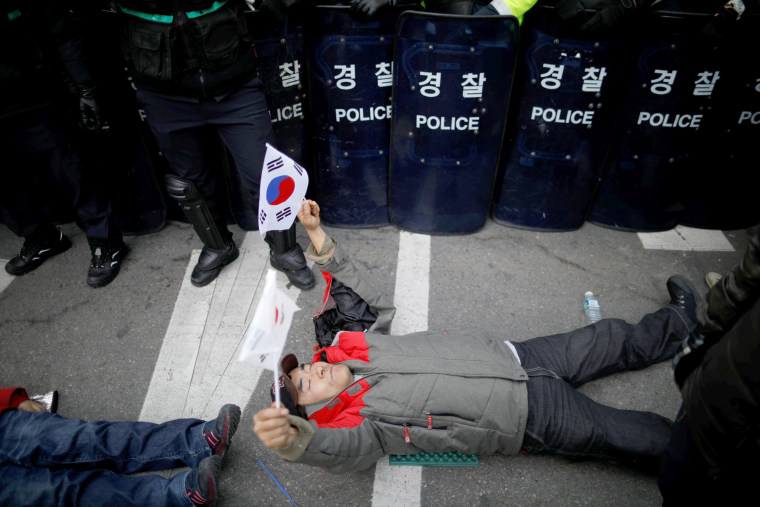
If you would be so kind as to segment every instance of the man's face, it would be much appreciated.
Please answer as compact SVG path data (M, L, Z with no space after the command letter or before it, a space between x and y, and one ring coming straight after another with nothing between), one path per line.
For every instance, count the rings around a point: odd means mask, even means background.
M353 382L353 375L347 366L339 364L334 365L324 362L317 362L309 364L303 364L289 372L289 376L298 390L298 405L306 405L332 398Z

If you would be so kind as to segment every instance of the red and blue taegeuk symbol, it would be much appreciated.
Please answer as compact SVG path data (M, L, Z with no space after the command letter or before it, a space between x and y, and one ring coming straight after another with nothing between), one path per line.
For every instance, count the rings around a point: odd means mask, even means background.
M286 176L278 176L271 181L268 186L266 192L266 196L267 202L271 205L278 205L288 200L292 195L295 189L295 183L292 177Z

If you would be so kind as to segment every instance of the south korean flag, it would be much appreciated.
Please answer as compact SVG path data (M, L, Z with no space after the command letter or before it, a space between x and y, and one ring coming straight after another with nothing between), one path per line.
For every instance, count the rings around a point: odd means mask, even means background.
M307 171L291 159L267 143L267 149L261 175L259 205L258 226L262 238L270 230L288 230L293 223L300 208L308 186L309 180Z

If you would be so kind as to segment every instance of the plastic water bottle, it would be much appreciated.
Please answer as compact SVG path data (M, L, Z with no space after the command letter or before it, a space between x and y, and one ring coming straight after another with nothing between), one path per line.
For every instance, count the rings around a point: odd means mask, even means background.
M591 291L587 291L585 294L584 306L583 306L586 319L587 323L591 324L598 321L602 318L601 313L599 302L598 300Z

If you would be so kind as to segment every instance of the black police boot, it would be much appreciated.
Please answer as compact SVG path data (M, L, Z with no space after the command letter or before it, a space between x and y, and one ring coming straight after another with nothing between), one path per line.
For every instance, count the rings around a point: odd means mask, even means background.
M44 238L36 237L31 237L26 239L19 254L6 263L5 268L6 272L12 275L20 276L32 271L38 267L47 259L65 251L71 247L71 243L68 237L56 229L56 234Z
M315 279L311 270L307 265L303 251L295 238L295 226L293 225L288 231L272 231L267 233L265 237L266 242L270 245L270 263L272 267L286 274L289 281L295 286L303 290L311 289L315 284Z
M94 288L103 287L113 281L119 273L122 262L130 250L123 241L101 241L92 241L90 244L92 255L91 264L88 270L87 284Z
M683 277L679 275L674 275L669 278L666 283L667 289L671 297L670 304L680 308L693 323L696 323L696 300L692 289L687 280Z
M204 246L199 257L198 261L191 274L191 283L197 287L202 287L208 284L217 278L223 267L231 263L239 256L239 251L230 234L225 241L225 248L219 249L212 248L208 246Z
M178 201L182 210L204 245L196 265L191 273L191 283L197 287L205 286L217 278L223 267L237 259L239 252L226 225L226 216L213 199L206 199L192 182L167 173L165 180L168 194Z

